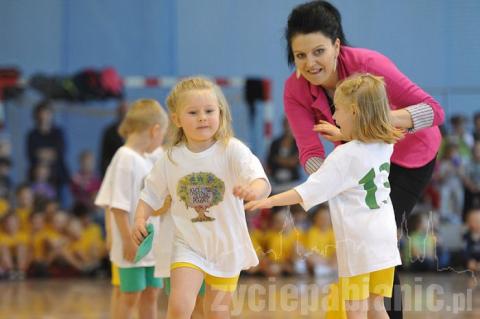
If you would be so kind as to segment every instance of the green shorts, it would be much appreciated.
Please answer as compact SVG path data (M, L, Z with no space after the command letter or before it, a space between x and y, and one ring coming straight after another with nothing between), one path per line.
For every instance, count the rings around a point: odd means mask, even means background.
M163 279L164 281L164 291L167 296L171 295L170 294L171 289L170 278L170 277L167 277ZM200 289L198 295L202 297L205 296L205 288L206 290L205 284L205 280L204 280Z
M163 282L162 278L158 278L154 277L154 266L150 267L143 267L123 268L119 268L120 282L120 292L137 292L145 290L147 287L162 288L163 286Z

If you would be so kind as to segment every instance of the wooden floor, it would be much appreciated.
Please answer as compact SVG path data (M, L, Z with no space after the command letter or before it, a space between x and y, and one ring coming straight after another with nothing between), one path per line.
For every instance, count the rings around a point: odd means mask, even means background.
M19 282L0 281L0 319L13 319L33 318L44 319L63 318L74 319L81 318L92 319L109 318L108 312L111 288L108 280L74 279L59 279L57 280L30 280ZM232 309L232 318L266 318L323 318L327 281L317 281L311 278L289 278L283 279L241 278ZM402 274L402 287L404 295L405 318L441 319L446 318L480 318L480 288L474 278L465 274L447 273L440 273L433 275L424 275ZM159 301L160 318L164 317L166 305L166 297L162 295Z

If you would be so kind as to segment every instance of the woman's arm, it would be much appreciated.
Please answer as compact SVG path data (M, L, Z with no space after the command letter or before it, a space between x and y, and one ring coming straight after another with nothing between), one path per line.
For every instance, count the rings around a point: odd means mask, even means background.
M310 174L316 171L321 165L325 157L325 151L322 143L319 138L317 133L313 131L315 123L315 117L313 111L313 109L305 107L293 94L290 82L293 79L288 79L285 85L284 94L284 110L299 150L299 155L300 161L306 172ZM306 94L311 94L308 92L302 92Z
M398 110L392 110L391 113L392 118L392 122L395 127L400 129L404 129L409 130L407 129L412 129L414 125L411 113L409 112L405 109L400 109Z
M383 55L377 53L368 59L365 68L367 72L384 77L386 83L386 87L390 102L393 110L392 115L397 127L416 131L424 128L441 125L444 120L444 110L438 102L413 82L398 69L393 62Z

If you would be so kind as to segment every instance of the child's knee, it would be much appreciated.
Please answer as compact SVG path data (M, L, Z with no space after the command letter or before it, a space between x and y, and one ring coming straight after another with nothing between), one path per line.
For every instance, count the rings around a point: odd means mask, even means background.
M229 319L230 317L230 316L229 312L224 312L220 313L216 312L217 313L210 313L208 317L210 319Z
M189 315L193 312L195 305L196 299L194 298L186 298L185 296L181 296L173 294L172 294L169 299L168 306L168 310L170 314L177 315L180 317L185 314Z
M151 302L155 303L157 299L159 292L159 288L147 287L142 293L141 299L146 301L147 302Z
M368 299L369 311L381 312L385 311L384 298L383 296L371 293Z
M345 300L345 308L348 314L350 312L360 314L364 313L366 314L368 310L369 304L369 300L365 299L363 300Z
M121 293L120 297L121 301L126 307L131 308L135 307L140 297L140 292L136 292L134 293Z
M112 293L115 298L120 298L121 294L121 292L119 286L112 286Z

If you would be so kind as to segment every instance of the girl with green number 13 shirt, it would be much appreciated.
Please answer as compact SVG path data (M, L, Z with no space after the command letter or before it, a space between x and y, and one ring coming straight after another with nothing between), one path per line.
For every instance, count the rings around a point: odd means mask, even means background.
M394 212L390 196L390 186L388 180L393 144L402 137L402 132L393 126L389 114L389 105L384 83L382 78L368 74L357 74L348 78L337 87L334 98L335 110L333 117L342 134L349 142L336 147L316 172L310 175L307 181L291 190L262 200L249 202L245 208L249 210L278 206L291 205L299 203L308 209L325 201L329 202L336 244L339 278L339 288L345 302L345 306L348 318L354 314L366 318L372 316L387 315L383 302L384 297L391 298L393 286L394 269L401 261L397 245L397 230Z

